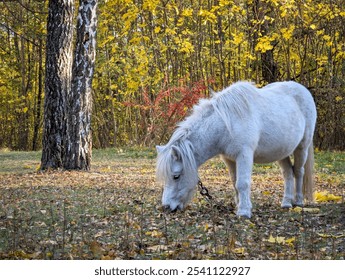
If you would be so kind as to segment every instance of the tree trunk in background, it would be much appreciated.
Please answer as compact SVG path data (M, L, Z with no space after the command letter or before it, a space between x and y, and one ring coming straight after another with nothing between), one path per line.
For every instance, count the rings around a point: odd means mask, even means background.
M278 68L277 64L274 60L274 56L273 51L275 50L271 49L273 50L269 50L264 53L261 54L262 72L262 76L264 81L268 83L272 83L277 81L278 77Z
M43 146L41 162L41 169L55 168L59 168L63 166L63 161L65 130L65 110L67 94L70 88L72 63L73 19L74 7L74 0L49 0L49 6L47 28L46 59L45 90L43 140Z
M38 142L39 132L41 120L41 108L43 93L43 70L44 72L43 63L43 49L42 44L43 46L43 41L41 37L39 40L39 46L37 51L39 60L38 63L39 63L38 70L38 84L37 101L35 105L36 108L34 118L34 128L33 133L32 150L36 151L37 149L38 151Z
M89 170L91 162L92 148L91 120L92 102L92 80L93 76L96 51L96 36L97 16L96 12L97 8L97 0L80 0L77 27L77 36L76 47L73 66L71 91L68 96L67 119L66 142L66 147L64 163L64 168L69 169L76 169Z

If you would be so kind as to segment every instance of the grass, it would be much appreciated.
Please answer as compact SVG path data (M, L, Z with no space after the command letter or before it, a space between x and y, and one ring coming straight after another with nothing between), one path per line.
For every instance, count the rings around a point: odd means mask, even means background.
M160 205L161 187L156 183L154 173L156 152L152 149L125 148L119 149L94 150L92 172L56 171L42 173L37 171L40 160L40 152L0 152L0 259L345 259L345 249L344 156L344 152L316 152L316 191L326 191L332 195L341 197L340 201L329 200L306 207L304 211L300 209L284 210L279 207L282 194L282 178L277 164L263 165L256 165L253 174L252 200L254 205L252 220L243 220L234 215L233 189L223 163L218 158L208 161L200 170L200 176L214 198L211 202L207 201L198 193L186 211L170 214L162 213Z

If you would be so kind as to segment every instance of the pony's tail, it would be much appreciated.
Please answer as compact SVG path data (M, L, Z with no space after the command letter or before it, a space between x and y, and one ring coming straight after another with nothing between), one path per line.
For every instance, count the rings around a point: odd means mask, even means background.
M309 147L308 152L307 160L304 167L303 189L303 195L307 202L312 203L314 200L314 190L313 192L314 186L314 150L313 143L311 143Z

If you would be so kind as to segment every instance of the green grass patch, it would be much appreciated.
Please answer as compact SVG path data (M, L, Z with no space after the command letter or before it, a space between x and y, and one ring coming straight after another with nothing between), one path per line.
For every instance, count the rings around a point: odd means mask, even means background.
M157 155L155 148L137 147L123 147L121 148L93 149L92 167L96 169L105 164L103 163L111 163L119 159L155 159ZM40 163L41 151L28 152L0 150L0 173L24 173L38 170ZM345 152L341 152L317 151L315 154L315 168L317 172L328 174L345 174ZM277 163L270 163L268 164L255 164L253 173L264 174L281 171ZM213 162L212 168L222 169L226 168L222 160L218 160Z

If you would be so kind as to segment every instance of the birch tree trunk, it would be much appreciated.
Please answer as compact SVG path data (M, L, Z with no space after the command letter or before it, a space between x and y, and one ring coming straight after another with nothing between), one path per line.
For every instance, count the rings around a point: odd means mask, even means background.
M67 94L70 88L73 57L72 56L73 28L74 0L49 0L49 6L47 28L46 59L45 90L43 136L43 146L41 162L41 169L58 168L63 167L63 162L65 131L65 109Z
M69 169L74 169L89 170L91 165L92 149L91 119L92 103L92 80L93 76L96 51L97 4L98 0L80 0L80 3L77 22L77 38L73 66L71 91L68 96L67 117L66 142L66 150L64 162L64 168Z

